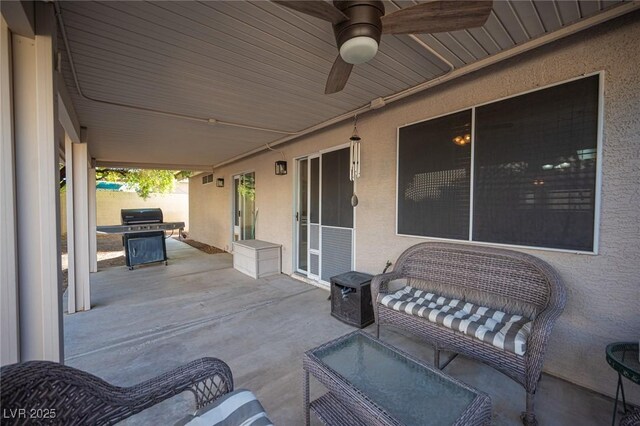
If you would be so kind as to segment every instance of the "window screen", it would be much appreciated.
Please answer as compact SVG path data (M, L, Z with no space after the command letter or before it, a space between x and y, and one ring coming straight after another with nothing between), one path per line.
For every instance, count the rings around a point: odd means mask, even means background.
M353 228L353 208L351 204L351 198L353 194L353 184L349 179L350 161L350 153L348 148L338 150L329 152L322 155L322 190L321 225ZM312 180L313 178L313 169L314 165L312 161Z
M598 112L598 76L593 76L476 108L473 240L479 241L591 251L593 246Z
M469 228L470 178L471 152L470 145L471 121L471 110L461 112L401 128L399 132L398 175L398 233L403 234L458 239L468 239Z
M320 200L319 197L320 187L319 189L320 181L320 161L319 157L310 159L310 222L317 224L320 222L319 215L319 204Z
M585 251L594 251L594 241L599 95L599 76L596 75L402 128L399 132L398 155L398 234L469 240L469 223L473 229L471 240L485 242ZM467 140L473 139L473 188L470 189L471 147ZM471 139L471 114L475 109L474 135ZM471 198L474 204L471 219L469 213Z

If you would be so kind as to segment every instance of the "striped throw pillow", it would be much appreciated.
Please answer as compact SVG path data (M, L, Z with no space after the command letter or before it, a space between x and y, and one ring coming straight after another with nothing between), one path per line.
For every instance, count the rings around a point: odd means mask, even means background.
M274 426L268 418L261 404L256 397L251 391L244 389L238 389L221 397L209 405L198 410L194 415L186 417L176 424L177 426Z

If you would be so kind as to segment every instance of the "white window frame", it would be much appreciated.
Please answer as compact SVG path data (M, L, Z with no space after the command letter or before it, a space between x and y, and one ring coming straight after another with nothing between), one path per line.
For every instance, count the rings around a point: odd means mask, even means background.
M604 95L605 71L601 70L557 82L490 101L473 105L463 108L405 124L397 127L396 136L396 167L395 228L396 236L416 238L426 240L433 240L487 246L514 248L578 254L597 255L599 250L601 206L602 172L603 135L604 115ZM472 239L473 225L474 176L475 158L475 129L476 109L480 107L568 83L593 76L599 76L596 145L597 158L596 163L593 244L593 250L589 251L500 243L476 241ZM398 229L399 213L398 209L399 193L399 157L400 129L417 124L468 110L471 110L472 119L471 124L471 158L469 235L467 239L456 239L404 234L400 233Z

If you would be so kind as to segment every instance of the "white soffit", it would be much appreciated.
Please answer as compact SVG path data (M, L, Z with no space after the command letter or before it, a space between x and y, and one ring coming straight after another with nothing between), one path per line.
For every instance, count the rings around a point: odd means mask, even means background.
M356 66L345 89L334 95L323 95L326 78L337 53L330 24L267 1L155 2L102 2L64 1L59 3L80 86L86 96L112 102L196 117L208 118L285 131L298 131L314 126L368 104L374 99L397 93L450 72L450 64L459 69L619 5L620 1L506 1L496 0L488 21L482 28L430 35L406 36L383 36L378 55L369 63ZM194 165L215 165L283 138L282 134L198 122L89 101L78 95L63 42L61 38L58 43L63 57L63 76L83 125L91 129L91 153L102 163ZM417 3L405 0L384 1L388 13Z

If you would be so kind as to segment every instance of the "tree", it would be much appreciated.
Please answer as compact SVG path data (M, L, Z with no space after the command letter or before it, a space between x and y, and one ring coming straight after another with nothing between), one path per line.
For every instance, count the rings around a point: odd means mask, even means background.
M238 192L240 196L245 197L253 202L255 199L255 178L248 176L243 176L238 187Z
M167 193L173 191L175 184L175 180L174 171L166 170L130 170L125 179L126 184L135 190L138 195L145 200L149 198L152 193Z
M179 171L161 170L139 169L96 169L96 176L97 180L123 183L135 190L138 195L145 200L149 198L152 193L168 193L174 189L176 178L181 179L190 176L191 172Z

